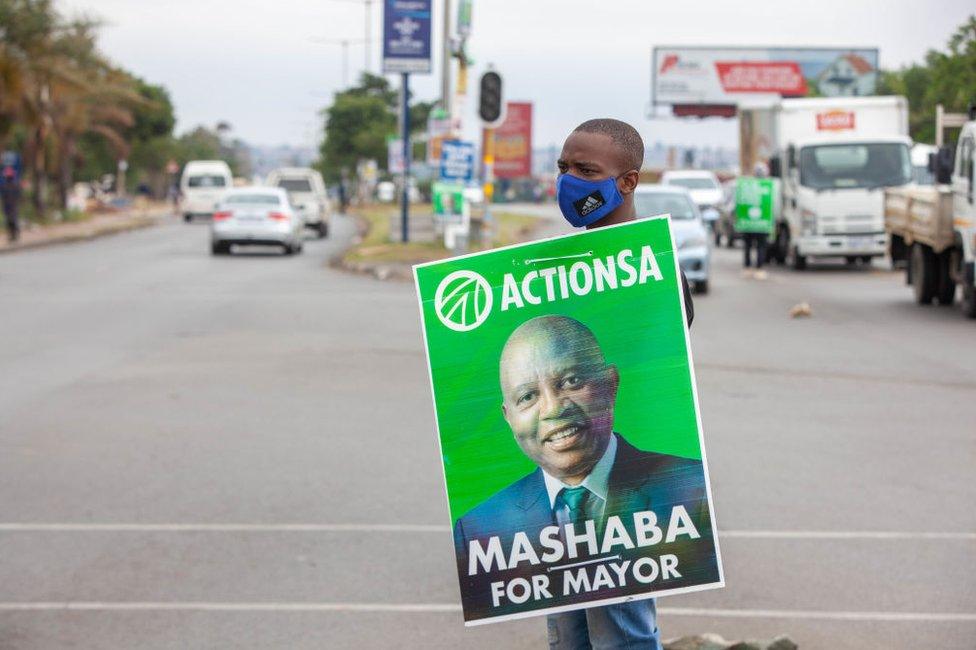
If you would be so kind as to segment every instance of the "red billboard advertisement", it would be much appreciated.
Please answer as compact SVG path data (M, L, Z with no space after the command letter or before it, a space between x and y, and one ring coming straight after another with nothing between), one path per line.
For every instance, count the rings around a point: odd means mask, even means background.
M737 92L778 93L785 96L807 96L808 86L798 63L792 61L772 62L744 62L715 62L722 89L728 93Z
M508 102L505 120L495 130L495 146L494 176L499 179L511 179L531 176L532 128L532 102Z

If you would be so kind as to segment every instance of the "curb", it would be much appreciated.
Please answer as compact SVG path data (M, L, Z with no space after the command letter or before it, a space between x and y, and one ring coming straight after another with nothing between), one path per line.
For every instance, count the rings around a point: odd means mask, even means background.
M117 223L107 223L88 231L59 234L53 234L49 237L37 240L10 245L0 246L0 255L20 252L62 244L81 242L154 226L161 222L162 216L142 216L140 217L132 217Z

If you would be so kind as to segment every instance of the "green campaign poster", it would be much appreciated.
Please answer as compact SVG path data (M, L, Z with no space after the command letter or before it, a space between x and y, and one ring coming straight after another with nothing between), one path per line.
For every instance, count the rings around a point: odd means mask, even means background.
M774 234L775 220L775 207L779 197L779 188L777 179L767 178L742 177L737 180L736 187L736 215L735 228L738 233L765 233L770 235Z
M465 625L478 624L722 586L723 580L714 523L684 306L669 217L660 217L414 266L456 554Z
M435 214L443 215L448 214L461 214L463 207L463 197L464 185L459 185L436 182L432 184L432 201Z

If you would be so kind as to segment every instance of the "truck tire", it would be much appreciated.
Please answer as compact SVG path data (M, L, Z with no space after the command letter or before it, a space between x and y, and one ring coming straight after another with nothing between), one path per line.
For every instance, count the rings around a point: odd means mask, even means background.
M788 230L782 226L777 229L776 237L773 244L770 248L770 258L780 265L784 265L786 261L787 253L789 249L789 235Z
M953 305L955 296L956 282L951 278L950 271L951 258L949 250L935 256L935 268L937 272L936 285L936 298L939 304L945 306Z
M933 251L926 246L916 243L912 247L910 262L911 266L912 283L915 299L918 304L930 304L935 296L937 288L936 267Z
M976 285L972 284L964 283L962 290L962 305L963 313L969 318L976 318Z

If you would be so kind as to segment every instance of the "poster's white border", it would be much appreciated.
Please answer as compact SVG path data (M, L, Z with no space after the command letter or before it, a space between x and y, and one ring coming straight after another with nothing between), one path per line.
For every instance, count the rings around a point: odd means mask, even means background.
M705 449L696 377L691 347L686 307L680 269L671 221L672 216L668 213L647 218L641 218L600 228L600 231L633 225L637 223L662 219L666 221L671 242L671 253L681 309L685 344L692 388L700 452L706 484L706 494L719 578L715 582L673 589L654 591L642 594L615 597L550 608L534 609L519 613L464 621L464 625L468 627L576 610L625 602L721 588L725 586L724 571L719 544L718 527L715 518L710 479ZM440 455L445 498L450 521L450 503L436 401L427 335L427 323L424 312L424 305L419 286L418 269L547 242L589 234L589 229L564 234L414 265L412 267L421 320L425 355L431 392L431 403L434 413L435 430ZM453 520L449 526L453 535Z

